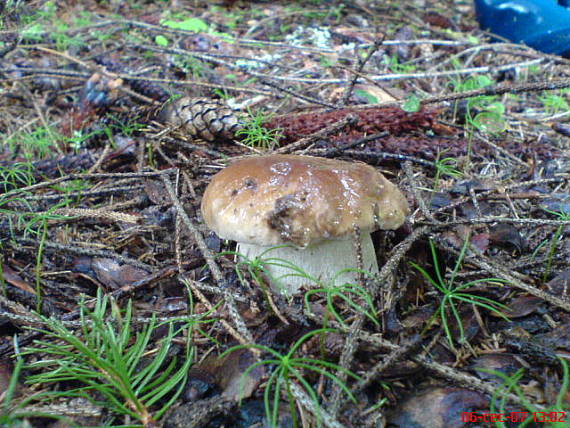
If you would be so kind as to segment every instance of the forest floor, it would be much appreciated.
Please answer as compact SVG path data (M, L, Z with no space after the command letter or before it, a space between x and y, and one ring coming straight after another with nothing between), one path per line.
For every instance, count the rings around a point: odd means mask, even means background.
M105 426L184 427L496 427L570 426L570 107L569 60L509 42L494 42L478 26L471 1L417 0L407 2L318 0L270 2L35 0L3 2L0 38L0 426L37 427ZM293 297L274 292L267 274L271 252L254 260L235 257L235 242L220 239L205 225L200 208L203 193L214 175L237 158L279 153L333 158L372 165L402 190L412 210L404 225L396 230L372 233L380 272L349 283L309 280Z

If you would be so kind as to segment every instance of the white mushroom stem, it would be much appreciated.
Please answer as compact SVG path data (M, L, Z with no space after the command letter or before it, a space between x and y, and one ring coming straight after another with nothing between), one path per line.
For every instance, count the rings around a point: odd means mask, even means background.
M271 286L274 291L287 295L291 295L297 293L301 287L312 288L316 286L342 285L346 283L358 284L358 272L346 272L336 277L339 272L345 269L356 269L357 265L353 242L350 238L343 240L326 240L303 249L292 247L274 248L250 244L238 243L237 252L252 260L258 256L268 262L265 267L267 272L273 279ZM374 274L379 272L376 256L371 237L369 233L362 233L361 244L364 270ZM310 276L320 281L321 285L300 276L290 276L297 272L278 260L274 259L281 259L301 269ZM334 284L329 283L335 277Z

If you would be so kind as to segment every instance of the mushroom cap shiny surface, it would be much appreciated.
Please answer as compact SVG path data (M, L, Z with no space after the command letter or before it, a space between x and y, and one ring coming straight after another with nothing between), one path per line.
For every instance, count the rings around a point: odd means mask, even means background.
M215 175L204 193L201 209L205 223L222 238L255 245L268 246L290 243L302 248L325 239L349 239L356 224L363 233L381 229L396 229L402 225L409 212L409 206L402 192L373 167L360 162L348 162L332 159L294 155L269 155L238 160Z

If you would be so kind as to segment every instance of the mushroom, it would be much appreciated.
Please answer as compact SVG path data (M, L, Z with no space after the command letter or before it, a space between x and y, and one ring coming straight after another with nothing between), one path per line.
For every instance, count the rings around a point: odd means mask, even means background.
M237 252L252 260L274 246L292 244L285 247L273 249L263 256L287 260L320 281L330 281L340 270L357 267L353 247L354 225L360 229L361 243L364 269L374 273L378 272L377 260L370 233L379 229L398 229L409 213L409 206L402 192L374 168L364 163L297 155L268 155L238 160L215 175L206 189L202 201L201 210L205 224L222 238L237 241ZM271 277L278 280L270 285L285 294L294 294L308 279L289 275L294 273L290 268L269 265L265 267ZM358 276L356 272L347 272L336 277L336 281L355 283Z

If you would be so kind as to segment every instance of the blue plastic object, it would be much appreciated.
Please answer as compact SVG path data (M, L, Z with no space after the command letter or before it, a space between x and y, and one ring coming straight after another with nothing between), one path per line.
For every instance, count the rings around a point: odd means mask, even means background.
M521 42L546 53L555 54L570 57L570 0L475 0L476 15L482 29L489 31L517 43Z

